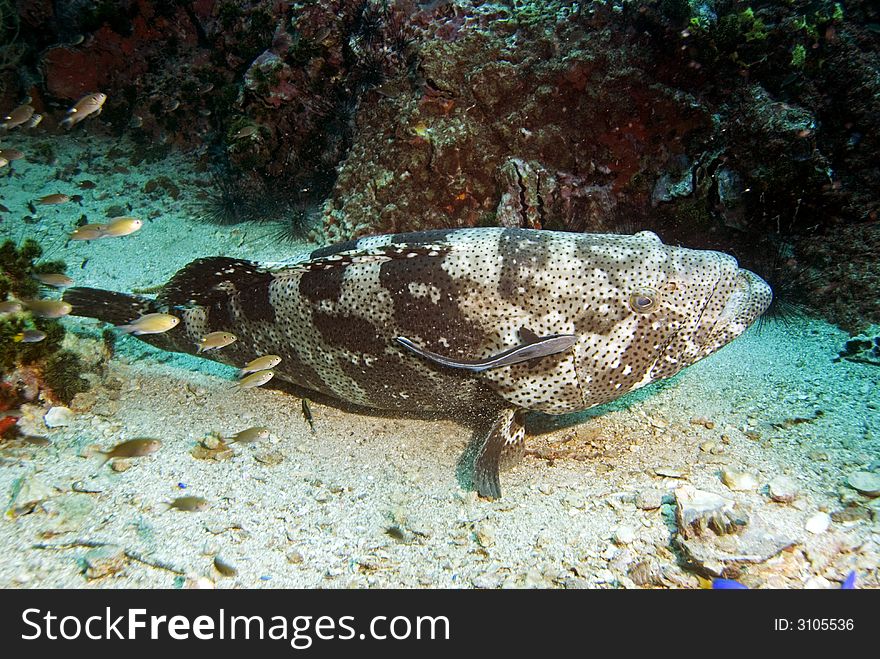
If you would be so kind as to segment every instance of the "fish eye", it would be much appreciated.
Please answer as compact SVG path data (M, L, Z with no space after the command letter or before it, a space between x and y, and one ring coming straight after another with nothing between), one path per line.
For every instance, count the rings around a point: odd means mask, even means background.
M630 295L629 303L632 309L638 313L645 313L653 310L659 305L659 295L656 290L648 288L643 288L635 291Z

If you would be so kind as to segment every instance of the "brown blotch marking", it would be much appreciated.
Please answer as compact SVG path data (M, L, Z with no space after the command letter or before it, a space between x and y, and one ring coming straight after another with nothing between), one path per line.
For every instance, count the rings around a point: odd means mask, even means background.
M274 279L273 274L260 270L256 263L225 257L210 257L193 261L175 274L159 295L159 301L170 306L199 304L208 308L214 326L227 318L229 323L237 322L231 313L230 300L237 295L245 318L252 321L274 322L276 317L274 308L269 301L269 288Z
M675 333L667 343L662 353L664 355L671 355L682 361L687 350L691 345L689 339L679 333ZM687 366L687 362L679 361L676 363L672 363L664 359L660 359L653 371L652 376L654 381L664 379L672 376Z
M314 304L322 300L338 301L341 297L343 281L346 265L351 262L347 260L335 263L327 262L331 267L325 269L318 267L308 270L301 275L299 282L299 293L305 299Z
M315 328L320 334L325 344L334 348L340 348L356 354L360 353L379 356L383 354L385 349L389 344L387 334L364 318L344 314L330 313L317 309L312 309L312 322Z
M248 276L240 282L234 282L239 292L239 301L244 317L248 320L254 322L275 322L276 312L270 301L270 287L274 280L274 276L270 273L260 272Z
M367 366L362 360L356 363L346 361L341 364L342 370L368 394L371 404L384 409L411 409L415 406L426 406L432 401L436 406L438 392L434 389L430 380L422 374L410 369L405 378L400 377L406 370L399 356L383 355L377 357Z
M128 294L85 287L74 287L66 290L61 298L72 305L73 309L70 315L92 317L116 325L127 324L137 317L160 310L153 300Z
M422 248L407 248L405 253L380 265L380 283L389 293L393 302L393 315L397 330L401 335L409 337L420 337L424 348L452 357L477 358L476 349L487 342L481 328L469 320L459 309L458 300L476 285L468 278L454 279L442 269L443 255L427 256L433 250ZM409 289L411 282L436 287L440 292L439 300L434 302L430 295L418 296L412 294ZM416 252L418 256L407 258L406 253ZM448 345L441 343L440 338L446 338Z
M170 306L196 304L209 305L216 296L217 286L227 282L234 283L239 274L256 270L258 266L253 262L226 257L205 257L191 262L178 271L163 287L158 296L159 302Z
M231 313L232 310L230 300L230 295L223 297L217 296L205 310L205 327L208 332L219 331L232 331L235 321Z
M474 392L467 397L469 409L483 405L488 401L498 399L484 386L474 381L468 374L446 372L440 383L428 377L428 365L423 369L414 369L406 365L399 355L384 354L373 359L368 367L362 363L343 362L342 370L368 394L371 404L377 408L406 410L423 409L452 411L461 408L459 392L460 387L468 387ZM450 384L451 379L460 380L460 384ZM456 390L450 392L450 385ZM401 377L401 373L406 373L406 377Z
M653 314L644 318L637 326L628 349L622 355L608 355L612 361L620 357L620 364L617 368L608 371L609 387L612 391L627 392L643 379L647 371L654 363L656 359L664 354L664 343L668 341L674 332L668 327L664 327L659 330L652 329ZM651 348L656 342L662 346L655 351ZM629 374L623 375L627 365L632 369ZM621 387L615 391L614 386L619 383Z
M588 308L580 312L573 320L576 334L595 334L605 336L615 329L620 322L632 312L627 305L623 304L615 297L602 297L592 302ZM603 314L598 311L599 307L606 302L610 307L609 312Z
M284 379L304 388L320 392L326 395L337 396L324 382L319 373L310 365L303 361L293 347L288 345L278 350L277 354L282 357L282 361L274 370Z

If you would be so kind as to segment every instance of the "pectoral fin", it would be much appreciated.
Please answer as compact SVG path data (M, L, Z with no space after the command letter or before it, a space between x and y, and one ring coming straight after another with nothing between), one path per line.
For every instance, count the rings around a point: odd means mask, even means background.
M475 372L506 366L562 352L571 348L578 340L577 335L560 334L541 337L537 337L518 346L481 360L457 360L420 348L409 339L401 336L396 337L397 342L411 351L426 359L447 367L465 369Z
M523 421L524 411L514 408L505 408L500 414L486 437L485 441L476 458L472 482L474 488L480 496L492 499L501 498L499 471L502 464L512 460L523 451L525 430Z

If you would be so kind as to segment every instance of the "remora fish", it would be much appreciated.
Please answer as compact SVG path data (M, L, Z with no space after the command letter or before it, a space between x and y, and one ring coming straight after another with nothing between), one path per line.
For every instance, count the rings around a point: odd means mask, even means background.
M165 349L193 354L200 338L213 331L232 332L239 340L224 349L201 356L236 366L270 352L283 358L274 370L279 378L338 399L370 407L397 410L492 410L496 416L476 459L472 484L481 496L500 497L499 464L504 455L522 448L525 410L557 414L580 411L615 399L630 391L671 375L711 354L741 334L770 305L770 286L726 254L665 245L650 231L631 236L563 233L522 229L477 228L375 236L318 249L299 262L263 265L224 257L201 258L186 266L166 284L156 299L85 288L68 289L63 298L74 306L73 313L119 324L145 312L174 311L184 322L166 333L138 338Z

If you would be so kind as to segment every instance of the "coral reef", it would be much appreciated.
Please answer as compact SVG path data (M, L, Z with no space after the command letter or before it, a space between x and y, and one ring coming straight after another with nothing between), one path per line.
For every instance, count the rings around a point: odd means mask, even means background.
M81 376L83 368L79 358L72 352L62 348L65 331L58 319L36 317L23 308L6 312L0 315L0 412L13 408L23 402L29 402L41 394L45 399L68 402L76 393L87 390L88 384ZM33 275L45 273L64 273L65 267L63 261L34 262L42 255L42 248L34 240L25 240L19 248L9 240L0 246L0 301L5 302L39 297L40 285ZM38 331L45 335L41 340L30 342L24 339L27 331ZM14 429L8 423L5 432L10 432Z
M562 3L544 2L505 8L495 5L442 3L413 17L427 31L420 52L424 88L406 97L367 99L358 112L360 130L325 210L324 236L334 240L380 231L496 223L537 225L574 230L614 230L625 223L656 230L668 240L733 252L745 265L759 269L781 240L793 246L793 258L782 264L782 278L802 276L803 301L844 327L855 328L880 319L880 304L873 294L880 269L872 255L879 236L880 172L871 157L880 139L877 126L880 79L876 64L876 9L866 3L796 2L751 8L742 2L668 2L652 3L593 3L576 11ZM566 204L552 187L559 179L572 182ZM571 203L572 198L586 198L587 209ZM846 69L858 84L839 73Z
M781 240L791 244L796 270L810 269L808 301L830 320L852 328L880 320L880 305L868 293L880 270L868 247L845 246L851 237L866 246L878 242L880 74L878 63L880 7L869 1L794 0L784 3L749 3L736 0L671 0L576 3L550 0L491 3L480 0L301 0L297 2L208 0L193 3L146 0L94 3L71 0L16 4L16 42L28 48L5 99L10 106L25 94L63 105L89 90L109 93L103 117L92 126L132 132L143 146L131 162L162 157L171 146L195 147L221 179L206 214L222 222L281 216L281 231L338 241L374 232L499 224L583 231L650 227L670 241L732 251L745 265L756 267ZM272 197L270 208L253 208L246 200ZM831 299L834 286L850 291L846 300Z
M646 225L654 179L662 164L687 153L688 145L711 132L711 117L698 101L660 83L648 84L652 52L611 26L610 9L602 30L564 3L516 4L511 8L489 5L467 8L441 3L413 18L427 32L420 47L422 88L408 94L371 99L358 112L359 130L349 158L343 164L326 216L327 235L336 240L375 231L396 231L419 228L481 225L501 219L512 224L510 200L520 200L532 208L521 208L521 225L574 230L614 230L624 218Z
M243 86L235 104L237 117L229 124L224 140L230 162L240 172L258 172L264 181L283 180L291 202L300 208L325 198L334 184L338 164L348 155L356 130L355 115L368 92L380 85L410 87L407 78L415 63L415 51L401 14L393 8L371 1L339 1L291 3L289 20L286 14L277 24L269 47L252 62L244 76ZM244 138L235 138L250 125L258 129Z

